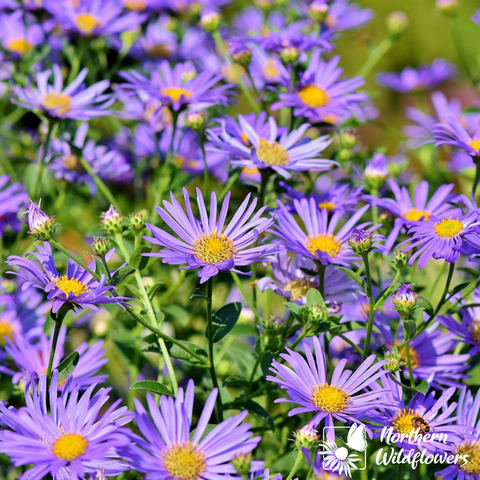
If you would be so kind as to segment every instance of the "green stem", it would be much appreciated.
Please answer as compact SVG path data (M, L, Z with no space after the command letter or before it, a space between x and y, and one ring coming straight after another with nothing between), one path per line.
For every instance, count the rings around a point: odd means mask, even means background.
M325 275L326 267L319 262L317 262L318 275L319 283L319 291L322 296L322 298L324 298L325 284Z
M359 76L366 77L380 60L388 51L393 45L393 41L389 38L385 38L371 51L365 62L360 69L357 74Z
M255 378L255 374L257 370L258 366L259 366L263 356L263 353L259 354L256 360L249 379L249 391L250 391L253 384Z
M53 365L54 358L58 341L59 336L63 321L67 313L70 309L70 304L64 304L56 314L52 314L52 319L53 317L55 322L49 359L47 370L47 388L50 383L52 375Z
M301 463L303 458L303 454L302 450L298 450L298 455L296 459L295 463L286 480L292 480L292 479L297 471Z
M41 191L41 185L45 168L45 161L48 154L48 151L52 134L55 123L53 120L50 120L48 126L48 130L43 147L43 153L41 158L38 164L36 176L31 196L32 200L37 201L37 197Z
M363 353L362 349L347 337L342 334L338 333L335 335L337 336L343 340L351 346L363 357Z
M218 201L221 202L225 197L232 187L237 181L240 175L241 172L242 171L238 170L232 174L229 179L223 190L221 192L218 197Z
M304 339L308 332L308 326L306 325L304 325L302 331L298 337L290 347L293 351L299 343Z
M226 46L221 36L218 30L212 34L217 46L222 54L229 64L232 70L236 80L239 85L242 92L256 114L260 113L260 107L251 94L240 74L235 63L234 63L229 54Z
M450 18L449 23L450 28L456 51L459 58L460 63L464 72L474 87L476 87L475 80L470 69L469 62L468 62L464 47L459 28L458 27L458 23L455 18Z
M375 310L375 304L373 296L372 280L369 261L368 254L366 254L361 257L363 257L367 279L367 295L369 299L369 312L367 328L367 332L366 336L364 349L363 354L363 361L367 358L369 353L369 349L373 325Z
M472 187L472 198L475 199L475 197L478 185L480 181L480 159L479 157L475 157L474 159L476 167L475 176Z
M410 343L410 336L406 327L405 328L405 324L408 319L408 317L402 317L402 322L404 326L405 349L408 368L409 372L410 386L411 388L415 388L415 380L414 380L412 364L411 360Z
M93 169L90 164L84 157L80 156L79 161L82 166L92 178L98 188L102 193L109 203L114 206L117 211L121 210L114 196L108 187L101 179Z
M246 302L249 307L253 312L257 319L261 319L261 317L258 311L255 307L251 301L247 296L242 284L237 274L233 272L231 272L232 277L236 285L239 289Z
M56 240L53 239L49 241L50 244L62 252L68 257L73 260L84 269L89 273L97 280L101 280L101 275L100 275L88 267L86 263L82 260L73 254L64 247Z
M376 300L374 307L375 310L378 310L389 297L394 289L396 284L398 281L400 277L401 273L401 269L398 269L394 278L391 283L391 284L383 294L381 297Z
M215 412L218 424L223 420L222 411L222 403L219 385L216 373L214 358L213 326L212 311L213 285L213 280L211 277L207 282L207 298L206 302L207 306L207 318L208 340L208 345L210 368L210 373L213 386L218 392L218 400L215 404Z

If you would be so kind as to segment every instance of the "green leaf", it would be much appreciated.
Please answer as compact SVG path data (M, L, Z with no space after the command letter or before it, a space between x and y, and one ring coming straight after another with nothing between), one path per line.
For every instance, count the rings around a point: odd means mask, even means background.
M313 270L302 267L300 267L300 270L304 273L310 276L312 276L316 277L318 274L319 273Z
M170 356L179 360L189 365L200 368L208 368L208 364L203 363L175 344L167 341L166 343ZM208 356L205 350L197 345L193 343L186 341L178 340L178 342L188 347L196 354L204 358L207 363L208 361Z
M197 299L208 300L207 298L199 288L196 288L190 297L190 299Z
M136 248L130 257L129 264L132 267L140 271L144 269L147 265L150 257L141 256L145 253L151 253L152 247L145 245L141 245Z
M415 322L411 320L408 320L402 323L406 332L408 336L408 338L412 338L415 334L417 330L417 327Z
M342 267L337 267L337 269L343 272L347 275L360 286L361 286L364 291L367 292L367 286L365 282L360 275L353 271L349 269Z
M216 343L226 336L230 332L237 322L242 310L242 304L239 302L234 302L224 306L212 313L212 318L213 342ZM208 340L208 335L209 331L207 326L205 334Z
M132 293L135 297L140 298L142 297L142 294L139 289L135 286L130 284L126 284L125 287L127 289Z
M121 282L128 276L134 273L135 271L134 267L128 266L124 266L115 272L109 284L113 286L117 285Z
M298 304L290 302L284 302L284 306L295 316L298 316L300 312L300 307Z
M224 380L222 385L231 387L236 388L246 388L249 386L249 382L243 378L239 377L229 377Z
M163 308L164 313L171 316L171 317L175 317L178 321L185 323L188 321L190 315L189 314L184 308L179 305L168 305Z
M163 282L157 282L149 289L148 294L150 300L154 300L153 299L158 293L160 289L164 284Z
M271 430L274 431L275 429L275 425L272 417L262 406L255 402L251 400L246 400L248 401L232 402L231 407L243 410L248 410L252 414L266 421Z
M425 395L427 392L429 388L429 384L427 380L423 380L415 389L419 392Z
M105 268L103 264L98 258L94 257L95 267L95 272L101 275L104 274L106 274L106 272Z
M319 291L316 289L312 288L308 289L306 296L307 304L307 305L311 305L320 304L322 307L327 308L323 298Z
M383 255L384 260L387 261L392 268L392 269L397 270L397 266L396 265L395 260L392 256L388 255Z
M272 373L270 371L269 369L275 356L273 352L268 352L264 354L260 363L261 369L265 377L266 376Z
M158 382L149 380L145 380L143 381L139 381L134 383L130 388L135 390L136 389L143 389L156 394L161 395L173 396L172 392L164 385Z
M469 286L470 286L471 282L464 282L466 283L462 283L454 287L451 292L449 298L451 298L455 296L456 294L460 292L465 288Z
M65 358L56 368L58 371L58 382L65 380L74 370L78 363L80 357L79 353L75 351Z
M434 311L432 305L429 300L422 296L419 296L417 299L416 308L423 309L428 315L432 316Z

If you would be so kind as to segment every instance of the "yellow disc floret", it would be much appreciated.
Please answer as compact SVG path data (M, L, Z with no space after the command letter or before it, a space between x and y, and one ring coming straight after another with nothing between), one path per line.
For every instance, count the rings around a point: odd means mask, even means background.
M424 210L420 210L415 208L413 208L407 212L403 215L405 220L410 221L429 220L431 213L428 212Z
M408 435L416 429L412 423L412 418L418 417L417 412L411 409L407 410L403 409L397 412L390 422L393 427L397 433L402 434Z
M272 166L279 165L285 165L289 163L289 158L288 151L281 145L276 142L272 143L260 138L259 144L256 148L256 152L258 159L267 164Z
M329 212L333 211L336 207L332 202L328 201L322 201L324 202L319 202L318 205L320 209L325 209Z
M337 240L334 235L321 234L317 235L308 235L305 245L307 249L312 255L316 255L318 251L326 253L331 257L336 257L340 253L342 249L342 245L341 241Z
M177 102L183 97L189 99L192 95L193 97L193 92L190 91L186 89L178 87L166 87L168 88L161 89L161 94L170 98L173 102Z
M19 55L23 55L28 52L33 48L33 45L27 40L23 38L19 38L21 39L13 39L7 42L6 43L6 49L11 52Z
M303 104L309 107L313 108L317 108L326 106L330 102L330 98L327 92L322 88L312 84L302 88L302 89L297 92L298 96Z
M457 464L460 468L469 474L474 475L480 475L480 446L478 442L470 441L466 441L458 446L455 453L461 457Z
M86 35L90 35L97 26L100 25L100 20L92 14L88 13L79 13L75 19L75 23L77 27L82 33Z
M69 112L72 108L72 102L70 96L62 93L54 92L49 92L43 97L42 104L46 109L53 110L58 114L63 115Z
M344 411L347 407L351 400L349 395L345 390L338 386L325 383L314 386L310 393L312 402L316 407L325 412L332 413L339 413Z
M440 222L436 222L434 226L435 231L438 236L444 238L450 238L454 237L460 233L461 233L464 227L462 222L458 218L453 220L450 216L448 219L444 218Z
M480 139L474 138L469 140L468 144L475 152L479 153L480 149Z
M7 339L13 340L13 334L18 333L16 329L12 323L6 320L0 319L0 346L5 344L7 343Z
M310 288L317 288L315 284L311 281L307 279L295 279L290 282L284 286L285 291L290 291L291 295L289 300L294 301L299 300L306 296L307 293Z
M76 279L71 279L67 276L56 277L52 282L55 285L63 292L64 292L67 297L71 294L76 295L74 296L79 296L90 291L90 290L86 284Z
M232 240L225 235L216 232L212 232L209 234L204 234L199 236L195 241L193 248L193 253L198 259L207 264L215 265L235 257L237 251Z
M171 478L182 480L198 480L205 469L206 463L206 455L200 450L199 450L197 445L193 445L189 442L184 442L186 443L177 444L167 448L167 451L162 456L163 463Z
M84 454L88 445L88 441L81 434L65 434L60 437L53 442L51 446L53 454L58 458L62 460L72 461Z

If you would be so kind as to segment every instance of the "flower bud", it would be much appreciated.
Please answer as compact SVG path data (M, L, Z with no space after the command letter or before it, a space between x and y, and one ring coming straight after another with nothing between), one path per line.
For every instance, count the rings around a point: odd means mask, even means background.
M357 133L353 130L346 130L341 133L340 138L340 143L342 147L349 150L355 147L358 143L358 138Z
M213 10L207 9L202 12L199 24L203 28L208 32L211 33L218 31L221 21L221 17L219 13Z
M329 6L325 0L316 0L310 4L309 9L310 16L315 23L319 24L325 21L329 11Z
M34 238L38 240L47 241L53 239L55 235L56 224L54 216L49 216L40 209L41 199L38 204L38 205L30 199L30 203L25 203L26 213L28 216L27 222L29 229L28 233Z
M106 230L109 234L114 235L118 233L122 233L124 229L125 217L119 214L111 204L109 209L101 214L101 223Z
M252 56L252 50L248 47L246 43L238 40L230 43L229 53L234 62L247 69L251 62Z
M403 251L396 250L394 256L394 258L395 264L398 270L402 269L407 265L409 257L406 253L402 252Z
M347 242L355 253L362 255L368 254L373 248L373 232L362 229L357 227L353 229L348 238Z
M91 246L92 249L94 254L100 257L104 257L107 254L111 247L111 243L109 239L104 237L97 237L99 238L94 238L94 239Z
M295 447L299 450L303 448L311 449L318 445L320 438L318 434L316 429L310 424L306 424L305 426L299 429L294 432L295 443Z
M301 307L300 312L300 316L304 325L309 325L319 323L323 321L327 321L330 315L327 308L323 305L319 303L314 303L316 304L305 305Z
M141 232L145 227L145 226L147 219L147 213L144 211L140 211L142 212L135 213L129 216L128 219L129 225L128 225L131 230L137 233Z
M438 10L442 13L447 16L451 16L452 17L457 15L458 11L458 0L436 0L436 6Z
M387 158L382 154L375 154L373 158L366 167L364 172L365 182L367 186L370 190L374 190L378 191L384 184L388 177Z
M392 302L396 309L404 319L405 318L409 317L412 312L415 308L417 303L418 296L411 288L411 284L402 284L402 285L392 298Z
M387 29L391 37L398 38L406 29L408 25L408 18L404 12L399 11L391 12L387 19L386 23L387 25Z
M274 315L270 315L267 320L264 326L264 333L266 337L273 338L280 335L284 332L285 328L285 323L283 319Z
M400 371L405 364L401 356L398 351L398 347L395 347L391 352L387 352L384 356L384 359L388 362L384 365L384 369L394 372Z
M185 125L190 128L197 131L202 129L205 123L206 116L204 111L188 111L185 116Z
M300 55L299 50L295 47L285 47L280 53L280 57L283 62L287 64L295 64L298 60Z
M250 452L245 454L239 454L233 457L232 463L237 473L243 477L249 474L252 462L252 456Z

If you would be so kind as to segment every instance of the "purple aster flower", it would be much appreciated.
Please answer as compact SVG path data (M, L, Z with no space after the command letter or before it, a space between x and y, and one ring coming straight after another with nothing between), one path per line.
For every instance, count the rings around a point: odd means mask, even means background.
M3 48L10 53L13 57L17 58L21 57L29 52L35 47L44 41L44 36L42 28L33 22L31 16L25 16L21 9L11 14L4 14L0 15L0 38Z
M479 391L474 398L470 390L463 388L460 393L457 409L457 423L470 427L473 432L472 438L456 444L455 449L453 453L467 461L460 461L451 465L439 472L434 475L441 475L442 480L479 480L480 476L480 423L479 419L480 399Z
M289 82L290 74L276 54L269 54L260 47L256 47L253 51L251 63L249 68L255 87L260 91L264 89L267 85L276 85L280 84L285 85Z
M261 216L267 207L262 207L253 216L257 203L256 197L250 204L250 193L237 210L231 221L225 224L231 196L230 191L223 202L219 216L217 220L217 197L212 191L209 218L201 191L197 187L197 203L200 213L200 221L193 215L188 192L184 187L183 191L187 215L174 195L170 194L171 202L163 201L164 208L156 206L156 210L162 219L180 239L175 237L163 230L151 224L146 225L154 237L142 237L153 244L165 247L158 253L145 254L162 258L164 263L176 265L188 264L184 269L201 269L198 273L202 284L221 271L231 271L242 274L236 267L250 265L254 262L273 259L272 254L280 250L276 243L250 247L257 242L259 235L272 225L273 220Z
M97 469L103 468L106 475L116 475L130 468L118 458L117 449L130 443L123 425L131 421L126 407L118 407L121 400L115 401L107 409L103 408L109 400L108 389L102 388L93 394L96 384L92 386L80 396L78 386L71 386L69 380L62 393L58 397L58 371L54 371L48 390L46 375L42 375L39 382L38 390L31 384L27 386L25 393L26 407L16 408L12 406L8 408L0 404L0 419L5 428L0 433L0 452L10 457L11 461L16 467L34 465L20 476L20 480L40 480L51 474L55 480L82 478L88 473L94 475Z
M21 229L21 224L18 218L18 213L22 204L26 201L28 197L25 189L23 185L19 183L10 183L10 176L5 174L0 176L0 235L3 236L8 228L17 233Z
M157 70L153 71L150 78L137 71L121 72L120 74L128 83L121 84L120 87L138 92L144 92L152 98L160 101L162 105L171 107L175 112L186 106L194 107L199 110L212 105L228 105L230 101L229 96L233 94L230 84L214 86L224 77L212 71L204 71L198 74L190 63L178 64L172 69L167 61L162 61Z
M401 243L397 248L408 243L411 244L403 248L404 253L416 247L417 249L409 259L409 265L412 265L419 258L418 265L420 269L424 268L430 258L439 259L443 259L450 263L456 262L460 256L465 236L477 232L479 223L478 220L478 212L473 211L464 215L460 215L455 218L451 216L439 218L433 215L429 216L429 221L412 221L407 224L409 239Z
M319 283L318 276L311 276L306 274L302 269L315 271L316 267L311 259L303 257L299 255L293 255L285 251L282 251L276 255L276 261L272 262L271 266L274 278L266 277L259 279L257 285L262 292L266 289L270 289L287 300L301 304L306 303L306 293L310 288L319 289ZM346 274L334 268L328 268L325 273L325 301L329 304L335 304L345 301L350 297L354 297L358 287Z
M188 479L193 480L215 480L219 478L229 478L237 473L231 462L236 455L250 453L256 446L262 437L252 437L249 423L241 424L249 412L245 411L220 423L206 434L206 429L213 411L218 392L214 388L206 401L196 429L192 432L192 422L194 399L194 382L190 380L185 392L181 387L175 400L162 395L159 406L148 392L147 402L153 422L141 403L135 398L135 418L142 437L132 435L136 444L131 446L126 453L126 457L130 459L136 470L147 474L148 478L162 480ZM258 470L260 462L254 462L253 469Z
M380 426L374 428L379 430L387 427L385 433L408 435L408 439L397 443L398 446L406 451L416 448L427 453L432 454L445 452L449 454L454 444L462 441L469 430L468 425L455 425L454 422L458 420L459 416L452 416L457 406L455 402L450 401L457 388L453 387L446 390L437 398L434 391L425 394L418 392L412 397L408 404L405 403L402 388L386 375L382 380L383 385L389 388L389 399L385 401L380 409L380 413L368 414L369 420ZM419 417L424 425L428 426L431 432L440 435L444 434L446 438L445 442L441 440L439 436L432 436L428 441L423 439L423 435L420 430L415 436L416 427L412 421L415 417ZM376 432L375 437L381 436L381 432Z
M357 4L348 2L350 0L336 0L333 2L329 3L326 17L324 21L326 27L331 30L336 31L344 31L361 27L370 21L373 17L373 12L369 9L361 9Z
M42 332L38 343L33 343L20 335L14 335L14 339L9 341L5 348L6 352L15 364L15 371L0 365L0 372L12 376L12 382L16 384L21 381L26 383L32 379L38 379L47 371L51 347L53 329L50 339ZM103 341L98 341L90 348L87 343L82 343L76 350L80 355L79 360L72 375L74 385L78 385L79 389L84 390L91 385L104 382L107 377L106 375L96 375L102 366L108 362L104 356ZM53 369L57 367L64 357L64 346L66 339L66 328L62 327L60 332L53 362ZM63 383L58 383L59 388L63 389Z
M370 356L353 372L345 369L347 360L343 359L337 365L328 383L325 355L318 339L313 337L315 359L309 347L304 347L307 361L298 353L286 348L288 353L279 355L292 367L287 367L274 360L270 369L278 377L266 376L267 380L277 383L286 390L289 398L276 399L275 403L287 402L300 405L289 412L289 416L310 412L314 412L314 418L308 423L316 427L325 418L325 427L332 427L334 419L345 423L358 420L365 413L372 410L383 396L383 390L363 391L386 373L382 368L386 361L374 363L375 355ZM327 428L327 440L334 440L334 429Z
M8 272L19 276L25 280L23 288L33 287L45 291L49 300L53 300L52 312L56 313L64 304L68 304L72 309L85 307L98 310L97 305L112 303L122 306L129 298L116 296L106 296L116 287L106 286L106 275L102 275L100 282L96 280L90 274L71 259L69 259L67 274L61 275L55 267L50 244L44 241L43 246L36 246L38 253L29 253L28 256L34 256L38 262L14 255L7 258L7 263L11 266L16 266L21 269L21 273L15 272ZM89 265L90 270L96 268L93 260ZM39 267L38 263L43 267Z
M458 119L454 117L448 117L441 123L437 123L433 129L433 135L436 146L446 144L454 146L464 151L472 157L480 157L480 123L476 123L471 135Z
M432 217L441 217L450 215L461 214L460 210L453 207L449 202L453 200L456 196L451 194L452 189L454 188L454 184L443 185L433 194L430 200L428 200L429 185L427 181L423 181L415 188L412 201L409 191L406 187L400 187L394 180L389 179L388 184L394 196L394 199L386 198L364 197L369 201L393 214L395 219L393 228L388 236L385 247L388 251L392 248L400 233L406 230L406 227L409 222L428 221Z
M25 89L15 84L12 89L15 98L12 100L21 107L27 109L40 110L55 118L80 120L84 120L108 114L106 108L112 104L114 100L111 95L102 93L110 86L109 80L103 80L86 89L83 83L89 69L83 69L71 84L64 88L62 74L59 66L55 64L53 68L54 80L53 85L48 84L48 80L51 75L52 71L48 70L36 74L37 87L32 87L29 78Z
M480 25L480 8L479 8L472 17L472 21L476 23L478 25Z
M292 107L295 116L303 116L314 122L321 122L336 123L336 117L350 117L359 110L357 105L368 98L365 94L354 93L355 90L363 85L364 81L360 76L347 80L338 80L343 70L337 67L340 57L336 56L328 61L322 61L318 50L313 53L306 70L301 76L300 81L296 86L294 91L279 94L280 101L276 102L271 108L275 110L285 107Z
M341 229L335 232L338 223L342 216L338 213L334 213L329 220L327 208L320 209L313 198L308 199L294 200L293 205L295 211L293 213L299 216L305 226L306 233L294 217L282 203L278 202L279 208L274 213L277 222L272 232L283 241L287 249L321 263L325 265L332 264L344 265L348 266L358 258L347 244L347 239L351 231L369 207L365 206L361 208L343 225ZM360 224L361 228L368 224Z
M74 2L67 0L50 0L45 3L45 7L58 23L64 31L71 32L86 37L108 36L121 33L130 30L134 30L142 22L146 19L145 15L134 12L126 12L120 2L116 0L89 0L78 2Z
M213 130L209 130L209 139L215 144L217 151L229 153L232 158L232 166L237 167L243 167L265 169L269 168L286 178L290 178L290 171L324 171L332 168L337 162L317 157L331 142L326 135L313 140L307 138L301 139L310 125L306 123L289 133L285 132L281 133L274 118L268 116L268 131L265 126L259 127L260 135L255 131L250 122L241 115L238 116L238 130L242 132L241 136L231 136L227 131L224 121L221 121L222 131L217 136Z
M430 65L425 65L421 66L417 69L410 67L405 68L401 73L382 73L378 74L377 79L378 83L389 88L402 93L431 89L453 77L457 72L455 67L450 63L442 59L437 59Z
M335 184L326 188L320 188L316 183L315 190L320 190L319 193L306 194L296 190L284 182L278 182L286 191L281 197L287 201L286 207L292 211L294 199L300 200L304 198L308 199L313 198L320 209L325 209L330 213L337 213L343 216L348 211L353 211L357 208L363 188L362 186L357 186L353 187L348 184Z
M269 35L271 31L279 31L286 27L287 21L284 15L276 11L272 12L266 17L264 12L260 8L254 7L249 7L245 9L235 17L233 24L238 33L248 38L257 44L265 40Z

